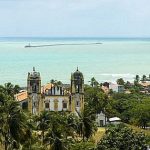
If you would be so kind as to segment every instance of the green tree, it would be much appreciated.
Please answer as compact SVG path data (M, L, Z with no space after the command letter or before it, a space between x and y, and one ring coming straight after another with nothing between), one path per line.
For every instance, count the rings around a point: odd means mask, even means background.
M5 150L9 149L18 148L21 143L22 140L25 135L25 131L26 127L25 121L26 121L24 113L21 110L18 102L14 101L10 96L6 95L0 94L0 127L0 131L2 138L3 141L5 146Z
M95 144L92 142L88 142L90 141L86 142L88 141L84 142L76 142L73 144L72 145L70 149L71 150L94 150L95 148Z
M123 79L124 78L121 78L117 79L117 84L120 85L124 85L125 83Z
M99 84L97 80L93 77L92 76L90 83L91 86L93 87L97 87Z
M42 139L42 143L44 143L45 135L45 133L48 129L50 125L49 126L51 119L51 117L49 112L48 111L44 111L39 114L41 115L36 116L35 122L36 120L37 124L37 129L41 131Z
M74 130L73 129L70 121L70 126L68 123L69 119L68 121L67 114L64 112L60 113L55 112L51 114L51 119L50 126L45 137L45 141L46 145L49 145L50 149L53 150L67 150L72 141L72 138L68 139L68 137L72 135Z
M109 98L108 103L105 108L106 113L108 117L112 117L116 116L120 117L123 122L127 123L131 123L134 116L133 112L133 108L135 108L138 104L140 99L143 100L145 96L141 94L141 95L138 93L131 94L119 93L116 93L112 94Z
M146 75L143 75L141 81L145 82L147 79Z
M92 111L85 107L85 109L80 113L78 112L79 121L78 122L78 129L77 133L81 136L83 141L85 141L85 139L87 140L94 134L97 129L95 122L95 113L92 112Z
M124 84L125 88L126 89L130 89L132 86L132 84L128 81Z
M13 97L14 97L14 95L18 93L20 90L20 89L19 85L14 85L9 82L10 83L5 83L4 87L2 88L4 88L4 92L9 95Z
M55 81L57 80L51 79L50 82L51 84L55 84Z
M137 75L135 76L135 80L138 84L139 83L140 79L139 75Z
M149 73L148 81L150 81L150 75Z
M36 129L36 125L37 125L34 119L34 115L33 117L32 115L27 113L26 116L26 127L25 134L26 132L25 137L25 139L23 139L22 144L22 150L33 150L35 145L36 145L37 141L40 145L41 144L39 140L33 133L33 131L37 130ZM39 150L37 149L41 146L37 145L39 146L35 149Z
M146 137L143 133L139 133L133 132L133 130L121 124L114 127L109 127L107 130L105 135L104 136L97 145L97 150L103 150L107 149L112 150L132 150L147 150L146 141Z
M148 125L150 122L150 112L149 114L150 110L150 98L145 98L147 99L144 99L138 102L137 105L134 106L131 111L132 111L132 119L133 123L134 123L139 126L145 129Z
M108 95L104 93L102 89L98 87L88 87L86 88L85 89L85 102L90 109L91 110L95 112L96 113L98 113L102 111L102 109L103 111L108 102Z
M57 80L52 79L51 78L50 83L57 86L61 86L63 83L61 81L57 81Z

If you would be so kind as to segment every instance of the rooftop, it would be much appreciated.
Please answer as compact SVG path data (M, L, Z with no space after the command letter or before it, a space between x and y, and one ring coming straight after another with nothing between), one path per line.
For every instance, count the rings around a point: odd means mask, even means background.
M28 91L24 90L19 93L15 95L16 100L20 102L21 101L26 100L28 97L27 92Z

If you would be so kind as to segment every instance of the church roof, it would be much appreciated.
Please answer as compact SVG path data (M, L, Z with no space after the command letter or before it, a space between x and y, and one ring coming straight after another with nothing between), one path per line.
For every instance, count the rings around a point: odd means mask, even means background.
M36 69L33 67L33 72L28 73L28 77L33 78L40 78L40 73L34 70Z
M50 90L54 85L51 83L47 83L47 84L41 87L41 91L45 92L45 90Z
M28 97L27 91L25 90L23 91L22 91L19 93L15 95L15 99L20 102L26 100Z
M20 93L15 94L15 99L19 102L23 101L28 99L28 94L26 90L23 90L19 92ZM55 85L51 83L47 83L47 84L42 86L41 89L41 95L43 93L44 94L46 90L49 90L55 86Z
M77 66L77 70L72 74L74 78L78 78L79 77L83 78L83 76L82 72L79 71Z

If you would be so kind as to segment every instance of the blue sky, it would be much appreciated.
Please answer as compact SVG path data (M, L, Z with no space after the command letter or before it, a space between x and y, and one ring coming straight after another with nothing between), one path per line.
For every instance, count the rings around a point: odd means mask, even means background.
M45 36L54 37L74 37L72 36L81 37L137 37L150 37L150 0L0 0L0 36L40 36L47 37Z

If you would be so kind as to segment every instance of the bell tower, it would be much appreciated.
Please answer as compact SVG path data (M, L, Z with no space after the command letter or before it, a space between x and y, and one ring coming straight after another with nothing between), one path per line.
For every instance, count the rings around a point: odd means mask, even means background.
M33 66L33 72L29 73L28 72L27 84L28 100L28 109L31 113L36 115L39 114L40 111L42 111L43 103L42 104L41 93L41 80L40 73L35 71L35 69Z
M83 75L78 69L77 67L77 70L73 73L71 75L71 111L74 112L76 111L81 112L84 108L84 79Z

